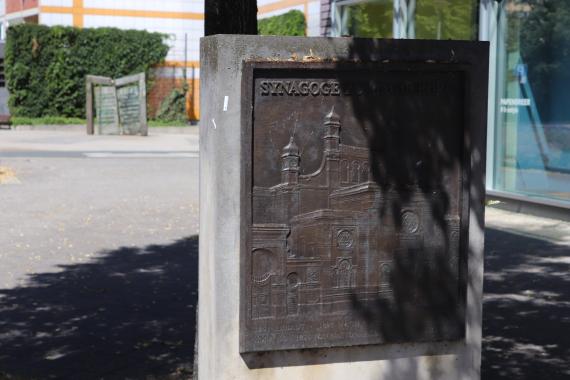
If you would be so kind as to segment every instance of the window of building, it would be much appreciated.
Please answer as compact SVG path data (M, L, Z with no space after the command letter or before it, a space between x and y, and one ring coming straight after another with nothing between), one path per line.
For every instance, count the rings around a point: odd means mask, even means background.
M432 39L454 39L471 40L477 38L477 20L478 0L339 0L334 3L333 12L333 25L334 35L341 36L371 37L378 38L409 38Z
M443 40L451 39L456 40L473 40L477 39L477 0L416 0L408 2L416 5L410 21L414 26L409 28L412 32L406 37L411 38Z
M570 48L570 35L567 31L570 23L570 2L558 0L536 2L515 0L504 0L499 9L496 68L497 77L494 143L494 170L493 189L507 192L570 201L570 56L566 53Z
M570 23L570 1L562 0L333 0L332 15L333 36L348 35L359 37L478 40L490 41L489 110L487 156L487 189L507 194L516 194L530 199L544 198L565 204L570 201L570 53L570 34L567 30Z
M333 21L337 35L348 36L378 38L393 38L393 5L391 0L349 0L336 2Z

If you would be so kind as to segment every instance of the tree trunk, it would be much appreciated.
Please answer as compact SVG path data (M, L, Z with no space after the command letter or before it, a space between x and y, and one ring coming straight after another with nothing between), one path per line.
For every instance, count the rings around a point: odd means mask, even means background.
M257 4L256 0L205 0L205 35L222 34L257 34Z

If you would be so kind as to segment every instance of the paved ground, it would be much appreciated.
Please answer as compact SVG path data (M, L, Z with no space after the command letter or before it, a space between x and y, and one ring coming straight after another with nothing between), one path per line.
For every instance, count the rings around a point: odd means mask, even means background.
M124 153L140 154L147 153L178 155L196 155L198 148L198 132L197 127L188 127L188 131L183 134L159 133L157 127L150 131L148 137L136 136L109 136L101 135L89 136L81 131L20 131L0 130L0 157L26 157L35 156L46 157L69 156L88 157L93 154L100 153L113 153L117 154Z
M54 132L0 131L0 248L0 378L36 379L121 379L188 378L192 362L197 279L198 185L197 134L157 135L149 137L87 137L80 133ZM570 373L570 224L488 208L484 318L483 379L568 379Z
M0 167L8 168L11 173L0 178L0 197L2 204L0 219L0 376L15 375L19 379L74 379L175 377L186 378L192 361L197 279L198 184L197 135L162 135L148 137L87 137L82 134L0 131Z
M570 223L510 213L488 208L486 218L486 236L484 302L482 380L506 379L537 379L560 380L570 378Z

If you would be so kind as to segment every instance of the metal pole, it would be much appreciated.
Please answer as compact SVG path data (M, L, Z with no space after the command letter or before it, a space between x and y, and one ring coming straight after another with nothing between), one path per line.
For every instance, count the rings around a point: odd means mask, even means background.
M188 65L187 48L187 33L185 33L184 36L184 77L184 83L186 83L187 79L187 69Z

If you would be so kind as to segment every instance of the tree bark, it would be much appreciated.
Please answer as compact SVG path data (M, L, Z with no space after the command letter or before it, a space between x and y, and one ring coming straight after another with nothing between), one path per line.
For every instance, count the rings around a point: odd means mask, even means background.
M256 0L205 0L205 35L222 34L257 34L257 4Z

